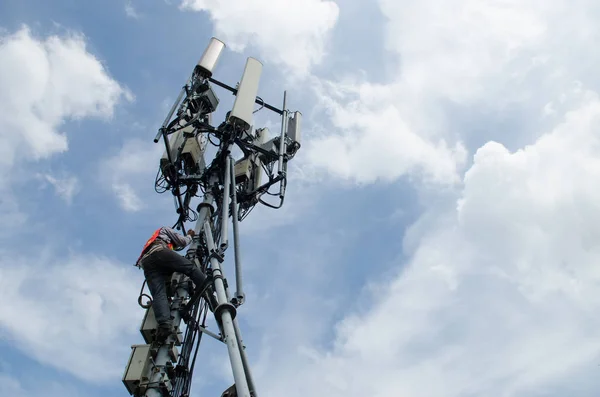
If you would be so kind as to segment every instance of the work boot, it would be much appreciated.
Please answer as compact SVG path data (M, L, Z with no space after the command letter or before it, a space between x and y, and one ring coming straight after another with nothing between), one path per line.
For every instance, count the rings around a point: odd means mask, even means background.
M156 341L160 343L164 343L168 337L172 334L174 330L173 327L171 323L166 323L162 324L159 324L157 328L156 335Z

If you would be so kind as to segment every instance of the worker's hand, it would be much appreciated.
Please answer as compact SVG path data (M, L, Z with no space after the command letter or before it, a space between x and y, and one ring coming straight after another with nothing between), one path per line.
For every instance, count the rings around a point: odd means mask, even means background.
M192 237L196 236L195 235L195 230L191 229L189 231L188 229L187 235L191 236Z

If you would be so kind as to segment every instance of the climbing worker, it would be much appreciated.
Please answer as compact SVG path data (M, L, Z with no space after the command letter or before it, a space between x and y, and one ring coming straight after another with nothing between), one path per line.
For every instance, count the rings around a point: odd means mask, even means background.
M159 342L163 342L173 331L172 319L165 285L175 271L184 274L192 280L195 286L195 295L203 294L210 283L210 279L190 260L173 251L180 251L191 243L195 233L193 229L188 231L187 235L183 236L170 227L162 227L157 229L144 246L135 266L143 268L145 278L153 300L152 305L158 326L156 338Z

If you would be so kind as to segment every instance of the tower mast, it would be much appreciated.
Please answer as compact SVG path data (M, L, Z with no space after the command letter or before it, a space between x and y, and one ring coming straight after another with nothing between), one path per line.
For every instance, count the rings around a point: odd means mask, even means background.
M138 301L146 310L140 330L145 343L133 346L122 380L129 393L136 397L188 397L200 342L204 334L226 345L235 384L223 391L222 397L258 397L237 318L237 310L245 301L242 279L242 266L239 249L239 224L257 204L279 209L283 205L287 180L287 165L300 147L301 113L287 111L287 95L284 91L282 109L264 102L257 94L263 65L255 58L248 58L241 80L235 88L213 78L213 71L226 44L213 37L153 140L156 144L162 139L165 146L156 181L156 190L160 193L170 191L175 198L178 216L174 226L185 233L185 222L195 222L195 235L186 256L204 272L212 276L212 284L204 295L193 294L191 281L183 274L175 273L167 286L174 332L161 344L155 338L157 326L149 296L141 291ZM253 128L253 113L264 108L279 115L281 119L281 129L278 135L269 139L268 128ZM211 125L211 117L220 103L213 87L219 87L235 95L234 106L217 128ZM232 227L236 290L232 298L223 265L229 245L229 223ZM219 331L212 332L206 325L206 319L210 312L214 316ZM206 162L208 145L215 145L216 153ZM232 154L233 148L239 148L244 155L235 161ZM263 196L276 196L279 202L274 204L264 200ZM195 210L191 207L193 198L203 197ZM269 191L274 185L278 193Z

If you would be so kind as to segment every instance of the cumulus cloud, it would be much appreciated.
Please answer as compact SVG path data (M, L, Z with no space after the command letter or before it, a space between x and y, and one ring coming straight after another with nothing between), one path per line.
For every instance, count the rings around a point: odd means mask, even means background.
M466 157L466 150L461 143L450 144L443 138L428 137L419 130L419 125L406 119L399 108L395 106L395 94L392 87L374 87L364 83L359 85L326 83L319 85L316 94L327 113L335 132L328 132L313 136L306 144L300 158L307 163L307 175L312 177L320 171L324 170L333 177L362 184L378 181L392 182L404 175L415 175L433 183L450 184L457 183L460 179L459 173Z
M76 34L61 36L52 36L42 39L34 37L26 26L16 32L0 37L0 108L4 109L0 117L0 133L3 143L0 153L0 158L4 165L12 165L17 157L32 160L42 159L68 150L68 141L66 135L59 130L65 120L89 117L110 118L117 102L123 98L132 98L128 92L109 76L103 64L93 55L87 51L84 37Z
M580 91L578 106L565 115L561 123L525 148L511 152L498 142L490 142L476 152L472 166L466 173L456 206L447 211L438 209L435 216L426 216L406 235L405 250L410 259L388 282L370 284L365 304L337 324L333 347L323 350L295 346L293 341L283 349L288 355L294 345L297 359L265 378L268 394L350 396L382 396L393 395L461 397L477 395L536 396L543 390L557 390L555 396L564 395L559 390L571 390L573 395L588 395L593 388L600 341L597 332L600 322L596 314L600 308L600 271L597 264L600 259L600 191L593 182L600 177L600 101L595 93Z
M520 74L527 71L527 67L532 61L532 54L527 51L539 49L548 37L549 19L558 2L549 2L538 8L536 1L501 1L481 2L466 0L451 4L437 0L430 0L417 4L404 1L398 2L381 0L379 4L384 15L390 19L386 31L386 46L389 51L402 57L402 88L410 90L410 94L433 95L459 101L490 94L490 89L496 86L495 78L500 77L503 83L517 76L510 76L508 67L517 63L519 67L512 71ZM430 23L421 23L426 20Z
M90 118L111 119L116 104L123 99L132 99L131 94L108 74L106 68L86 47L85 37L80 34L53 35L42 38L34 36L26 25L17 31L0 35L0 122L0 164L0 218L14 226L12 233L27 220L27 215L19 210L19 201L13 195L11 180L16 165L48 158L68 150L68 137L60 129L65 122L75 119ZM55 186L57 192L68 201L77 190L77 185L74 179L61 180L49 175L46 180Z
M90 255L75 255L65 260L50 257L46 251L36 257L22 257L14 252L4 252L0 264L0 298L5 302L11 302L0 309L0 333L14 341L16 347L43 363L73 374L91 382L100 382L120 375L128 355L129 340L133 340L136 328L135 318L140 318L141 309L136 304L141 279L136 279L133 266Z
M562 296L583 309L595 307L600 303L600 272L593 264L600 253L597 242L600 238L600 204L600 191L589 183L598 178L600 171L600 102L595 93L583 93L584 98L580 108L567 114L564 122L558 125L552 133L541 136L535 144L511 154L499 143L491 142L479 149L475 156L475 164L465 176L465 190L458 206L459 224L469 232L468 237L482 253L495 256L500 262L508 254L510 260L498 268L532 300L543 299L553 296Z
M260 50L260 56L267 61L283 65L293 71L302 75L308 73L311 67L321 62L326 53L329 34L335 25L339 12L338 6L335 2L326 0L306 0L301 2L290 0L282 0L275 2L260 0L249 1L239 0L225 3L211 0L182 0L180 7L185 10L202 11L209 13L214 23L215 34L235 51L241 51L251 44Z
M462 174L466 150L476 150L481 135L489 136L493 121L509 120L516 126L513 131L503 131L502 142L509 145L529 143L537 137L533 131L551 126L574 104L564 97L576 81L595 81L594 62L586 48L596 42L600 33L593 23L596 14L586 6L592 3L585 1L576 8L566 1L545 2L542 6L536 1L497 1L483 2L468 0L450 3L437 0L414 2L380 0L379 5L385 18L385 49L390 69L396 71L386 83L374 84L364 75L345 76L330 82L315 80L314 86L317 98L321 98L331 124L330 130L322 133L312 132L312 140L305 149L314 168L343 179L361 183L382 180L391 181L405 175L434 176L436 181L455 182ZM473 130L477 122L477 135Z
M0 298L7 303L0 312L0 334L25 354L47 364L93 382L120 375L124 356L128 356L128 343L120 339L133 333L131 318L135 315L136 290L140 287L133 275L131 266L115 263L108 259L74 254L66 259L58 259L44 249L44 243L33 243L29 240L27 257L19 253L20 245L2 248L0 264ZM0 137L3 143L0 149L2 168L0 175L0 216L3 222L11 225L9 237L22 239L27 214L21 212L12 190L13 171L24 163L45 159L68 150L68 138L61 128L66 122L90 117L109 120L117 103L124 99L132 99L131 94L110 76L102 62L87 50L85 38L79 34L54 35L42 38L35 37L26 26L16 32L0 36ZM79 189L77 179L69 174L58 176L43 171L33 174L53 186L58 194L69 202ZM3 382L5 394L23 395L41 393L7 377ZM52 394L74 394L50 384L46 391Z

